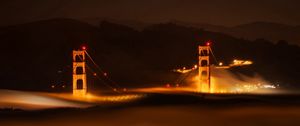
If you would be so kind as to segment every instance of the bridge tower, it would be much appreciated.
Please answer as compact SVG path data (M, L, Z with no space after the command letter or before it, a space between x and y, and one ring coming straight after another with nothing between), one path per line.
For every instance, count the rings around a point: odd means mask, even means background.
M83 96L86 95L87 91L87 87L86 72L85 52L85 49L81 49L83 50L73 50L73 95L79 96Z
M210 64L209 60L210 50L210 44L209 42L204 46L199 46L199 85L197 86L198 88L198 92L209 93L210 91Z

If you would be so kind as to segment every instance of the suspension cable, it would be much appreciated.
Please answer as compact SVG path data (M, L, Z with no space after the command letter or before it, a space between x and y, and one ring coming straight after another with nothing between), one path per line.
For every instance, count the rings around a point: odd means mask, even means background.
M219 63L213 52L211 48L209 48L210 52L211 52L214 59L217 64Z
M117 90L114 90L115 89L103 80L96 74L96 78L102 82L103 82L103 84L107 87L111 89L114 91L119 92L117 93L122 93ZM88 69L92 74L95 73L87 63L86 66ZM80 60L84 61L82 57L80 57L79 56Z
M105 74L105 73L100 67L93 59L86 50L85 52L89 58L99 71L103 74ZM109 81L116 86L116 87L121 88L121 86L117 84L117 83L107 76L105 76L107 79Z
M96 74L95 77L102 82L103 82L103 84L107 87L111 89L114 91L119 92L117 93L122 93L117 90L113 90L116 89L114 88L107 83ZM95 73L91 68L90 66L86 65L89 71L93 73Z

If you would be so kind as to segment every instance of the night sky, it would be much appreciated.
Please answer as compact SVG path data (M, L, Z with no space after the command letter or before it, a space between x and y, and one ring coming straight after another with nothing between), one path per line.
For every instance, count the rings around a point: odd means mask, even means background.
M299 11L300 0L183 0L122 0L1 0L0 5L0 16L1 14L0 26L10 25L60 17L67 18L74 18L78 19L87 18L95 18L100 17L111 18L121 20L132 20L152 23L155 22L163 22L171 20L176 20L195 23L206 23L220 25L230 26L259 21L274 22L292 25L300 25L300 16Z

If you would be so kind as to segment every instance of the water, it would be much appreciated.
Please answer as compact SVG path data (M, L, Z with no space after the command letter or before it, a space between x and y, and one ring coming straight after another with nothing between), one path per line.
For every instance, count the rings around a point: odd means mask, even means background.
M9 108L14 109L33 110L43 109L56 108L86 108L101 104L107 103L126 102L137 99L142 97L142 95L130 94L123 94L111 96L105 96L88 94L84 97L77 97L67 93L56 93L34 92L25 91L5 90L0 90L0 108Z

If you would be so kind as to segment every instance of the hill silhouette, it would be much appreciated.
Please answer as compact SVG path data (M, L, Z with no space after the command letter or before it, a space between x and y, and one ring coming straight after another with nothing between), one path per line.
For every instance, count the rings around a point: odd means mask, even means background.
M236 38L222 33L206 31L202 29L178 25L171 23L159 24L151 25L140 31L134 29L127 26L103 21L97 26L71 19L53 19L25 24L0 28L0 34L2 61L1 79L0 88L35 90L52 90L48 88L54 84L59 86L63 85L67 85L66 90L71 90L72 50L76 49L83 44L88 45L88 51L94 59L108 75L111 79L115 81L123 87L132 86L136 87L143 86L161 85L167 83L172 83L178 75L171 72L172 69L184 66L192 66L197 63L197 46L209 40L213 41L213 50L218 60L228 63L235 58L244 59L250 59L254 61L254 65L242 69L236 68L231 71L240 72L251 75L258 73L271 82L279 82L284 87L297 87L300 81L298 78L300 69L298 65L300 62L300 48L294 45L290 45L285 41L280 41L275 44L263 39L259 39L251 41ZM89 75L89 80L92 86L98 87L107 80L99 81Z
M263 38L265 39L276 43L276 42L281 40L285 40L292 44L295 44L300 45L300 36L299 38L300 31L300 27L298 26L292 26L283 24L266 22L254 22L246 24L239 25L231 27L227 27L218 25L214 25L202 23L190 23L174 20L176 21L171 21L177 24L186 26L190 26L198 28L202 28L205 30L224 33L233 36L237 38L242 38L247 39L252 41Z

